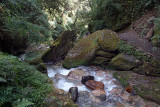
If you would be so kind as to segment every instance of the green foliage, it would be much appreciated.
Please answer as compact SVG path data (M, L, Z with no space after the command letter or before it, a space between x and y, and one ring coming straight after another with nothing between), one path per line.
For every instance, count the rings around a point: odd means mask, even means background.
M31 42L42 42L46 40L51 34L50 27L49 29L49 24L47 19L47 15L44 14L44 11L43 13L41 7L38 3L37 0L2 0L1 4L0 5L3 8L4 12L0 14L3 16L0 18L0 22L3 23L0 27L3 30L1 31L6 31L11 32L10 35L12 38L16 38L18 36L22 36Z
M91 19L89 23L90 23L90 31L95 32L93 31L100 30L106 28L114 30L118 30L124 27L128 24L130 23L137 18L142 15L148 10L152 8L153 8L157 1L155 0L133 0L135 1L127 0L91 0L91 8L90 17Z
M143 60L147 60L145 61L149 60L146 54L138 50L133 46L125 43L125 41L121 40L118 46L118 51L121 53L125 53L131 55L133 55L137 58Z
M0 53L0 80L1 78L0 87L1 85L0 92L0 106L14 106L23 107L31 105L38 106L40 106L43 102L44 98L46 97L48 93L50 93L53 89L51 84L49 84L49 79L46 75L42 74L36 70L36 68L25 63L21 61L16 57L8 55L4 55L3 53Z
M153 46L160 47L160 18L156 18L155 21L154 35L151 40L153 41L151 42L155 45Z

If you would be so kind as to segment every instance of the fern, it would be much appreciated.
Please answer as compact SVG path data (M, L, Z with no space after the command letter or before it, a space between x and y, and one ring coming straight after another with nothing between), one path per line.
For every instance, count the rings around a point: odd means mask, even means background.
M30 106L35 104L31 102L27 99L23 98L22 100L20 99L19 99L13 103L13 107L25 107Z

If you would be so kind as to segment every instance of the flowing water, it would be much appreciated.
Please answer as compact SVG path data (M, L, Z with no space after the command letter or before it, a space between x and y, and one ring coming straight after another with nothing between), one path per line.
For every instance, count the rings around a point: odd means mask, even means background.
M63 89L64 91L68 92L71 87L78 87L78 90L79 94L78 101L75 103L80 107L147 107L157 107L157 104L143 100L142 98L137 95L133 95L125 91L124 89L118 81L113 77L113 73L114 71L98 69L95 67L94 66L90 67L82 66L76 68L68 69L70 70L65 69L61 66L57 66L49 65L47 67L48 76L54 81L54 86L59 89ZM101 81L104 85L105 86L104 88L106 95L107 96L105 101L102 101L96 100L96 98L91 95L92 91L85 86L86 85L81 84L81 81L79 80L73 80L68 78L68 74L72 71L76 70L79 69L80 69L86 72L86 75L90 75L94 76L96 82L97 81Z
M68 81L65 77L66 76L67 76L69 72L74 70L75 69L81 69L87 72L88 75L91 75L95 77L95 81L101 81L105 86L105 91L107 95L109 95L109 91L110 91L115 87L117 86L112 82L117 80L113 78L112 73L101 72L101 73L99 76L98 73L100 71L94 71L94 69L89 67L82 66L77 68L74 68L69 70L65 69L61 66L51 66L49 67L48 68L48 76L53 79L53 81L56 83L54 84L56 88L61 89L62 89L68 92L71 87L78 87L78 91L80 92L81 91L86 91L90 92L90 90L85 87L85 85L75 83L72 81ZM57 81L55 77L56 74L61 74L61 76L64 76L64 78L61 78L61 79Z

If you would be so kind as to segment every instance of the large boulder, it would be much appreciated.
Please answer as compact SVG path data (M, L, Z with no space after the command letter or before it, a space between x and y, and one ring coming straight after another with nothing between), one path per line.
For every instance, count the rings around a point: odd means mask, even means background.
M134 56L125 54L123 53L118 54L116 57L115 57L112 59L108 65L108 67L114 69L119 70L123 70L128 71L126 70L131 70L136 67L140 64L140 61L135 58Z
M125 87L129 86L129 85L133 87L133 90L135 90L137 94L141 96L142 98L153 101L159 104L160 104L160 78L156 77L151 77L143 75L140 75L131 71L118 71L114 73L114 77L118 79L123 86Z
M66 68L70 68L79 66L80 65L89 65L91 63L95 56L94 57L95 53L99 47L97 41L98 37L102 35L102 31L98 31L86 37L81 39L69 52L67 56L66 55L65 59L63 63L63 66Z
M117 35L116 32L114 32L110 30L104 30L103 29L102 34L98 39L98 42L102 49L110 52L111 51L115 51L116 50L119 43L120 39Z
M87 65L92 64L97 55L96 54L97 51L108 51L109 53L112 52L116 51L119 41L119 39L116 33L110 30L100 30L96 32L95 32L88 36L78 41L79 42L75 44L74 48L71 49L68 54L65 58L63 65L64 67L70 69L68 68L76 67L80 65ZM102 63L106 61L101 61ZM108 55L112 56L111 54ZM101 60L106 60L104 59L103 59Z
M48 62L52 61L54 63L58 61L59 60L63 59L67 53L74 45L73 43L75 39L76 35L75 31L66 31L64 32L56 39L54 43L50 46L51 50L46 53L43 57L44 58L42 58L44 62Z

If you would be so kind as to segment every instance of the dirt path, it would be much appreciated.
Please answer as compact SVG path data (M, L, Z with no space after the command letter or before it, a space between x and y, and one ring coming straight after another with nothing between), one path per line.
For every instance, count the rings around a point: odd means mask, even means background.
M146 52L148 54L152 55L157 58L160 59L160 49L159 48L155 49L154 50L154 46L150 43L152 42L148 42L148 40L140 38L139 34L138 34L132 29L133 30L129 30L124 33L120 33L118 34L121 39L124 40L131 45L134 46L141 51Z

